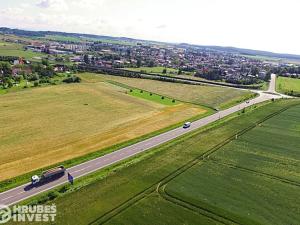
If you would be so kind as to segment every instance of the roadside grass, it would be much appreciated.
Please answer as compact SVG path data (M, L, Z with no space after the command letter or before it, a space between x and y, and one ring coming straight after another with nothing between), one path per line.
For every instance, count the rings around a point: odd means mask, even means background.
M73 187L63 194L59 194L55 199L46 203L56 203L58 210L58 215L56 219L56 223L61 224L74 224L101 223L102 219L104 215L118 216L117 218L126 218L130 215L132 221L139 221L140 214L137 214L135 209L141 210L140 202L130 202L130 199L143 198L147 196L142 193L148 188L154 191L157 184L165 177L187 163L206 152L221 142L227 139L239 131L246 128L269 115L297 102L296 100L290 100L286 101L276 101L273 103L266 103L248 108L245 113L237 113L199 130L149 151L126 161L127 164L121 169L109 174L106 179L102 176L97 182L84 186L80 186L80 182L86 181L87 177L76 180ZM156 206L151 208L146 208L147 212L144 212L145 222L154 219L145 215L153 215L159 211ZM47 194L47 193L26 201L26 203L37 202ZM166 224L175 216L173 212L164 215ZM161 212L167 212L173 205L165 204L160 207ZM118 207L124 203L125 210L118 214ZM103 169L96 173L89 175L95 179ZM207 218L199 219L199 223L207 221ZM144 202L145 198L142 204L150 204ZM138 207L133 208L134 204Z
M171 106L164 105L125 94L126 89L107 83L83 83L81 84L70 84L27 89L26 91L11 93L0 96L0 120L1 128L0 151L2 155L0 159L0 180L4 180L61 162L89 154L116 144L122 143L182 122L193 117L202 116L212 112L206 108L184 103Z
M295 78L283 77L278 76L276 82L276 90L281 93L285 94L294 95L299 95L300 97L300 79Z
M237 97L232 99L228 102L221 104L220 105L220 109L226 109L236 105L240 103L245 102L248 100L252 99L259 96L259 94L250 92L247 93L249 94L246 94L243 96L242 97L240 96Z
M232 88L220 87L204 85L192 85L175 83L167 82L145 79L131 78L115 76L90 73L83 73L78 75L86 81L90 79L94 82L98 79L101 81L114 81L126 85L130 87L135 88L160 95L171 99L175 99L181 101L204 106L216 109L224 109L249 98L254 97L250 91L237 90ZM94 76L99 78L91 78Z

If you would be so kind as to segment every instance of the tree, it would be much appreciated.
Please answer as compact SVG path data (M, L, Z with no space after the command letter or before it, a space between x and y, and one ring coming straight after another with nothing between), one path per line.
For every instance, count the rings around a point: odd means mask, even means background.
M167 72L167 69L165 67L162 72L164 74L168 73Z
M152 59L149 63L149 67L154 67L155 64L153 60Z
M10 63L6 62L0 62L0 72L5 76L10 76L12 72L11 66Z
M77 76L73 76L69 77L63 80L64 83L80 83L81 82L81 78Z
M42 64L46 66L49 66L49 61L46 59L42 59Z
M90 60L89 62L89 57L86 53L84 56L84 62L87 64L89 64Z
M141 66L141 60L139 58L137 61L137 67L140 68Z

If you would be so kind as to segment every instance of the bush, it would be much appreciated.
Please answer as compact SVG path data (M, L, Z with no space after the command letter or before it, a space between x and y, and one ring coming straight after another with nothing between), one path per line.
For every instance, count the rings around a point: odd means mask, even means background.
M40 86L39 85L39 81L34 81L34 87Z
M150 93L150 97L151 96L154 94Z
M175 103L175 99L174 100L173 98L172 103Z
M140 93L143 93L143 90L141 90Z
M64 193L68 191L69 190L69 186L66 185L62 187L57 191L60 193Z
M49 198L47 197L49 196L44 195L40 197L37 202L39 204L43 204L47 202Z
M50 192L47 196L49 200L53 200L58 197L58 193L56 192Z
M63 80L64 83L80 83L81 82L81 78L77 76L71 76L73 77L69 77Z
M133 92L132 88L131 90L130 88L130 92Z
M163 96L161 97L162 101L165 97Z

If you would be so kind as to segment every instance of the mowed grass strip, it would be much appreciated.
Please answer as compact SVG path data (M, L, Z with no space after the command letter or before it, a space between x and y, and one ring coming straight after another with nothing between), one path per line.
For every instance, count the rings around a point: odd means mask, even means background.
M172 125L198 115L205 114L206 109L188 104L180 104L172 106L168 106L149 101L126 94L126 89L107 83L84 83L80 84L61 85L32 89L0 96L0 122L1 126L0 141L0 180L4 180L41 168L94 152L113 145L127 141Z
M184 102L189 102L194 104L203 105L213 108L227 108L231 106L254 96L250 91L244 91L231 88L220 87L203 85L192 85L177 83L167 82L145 79L131 78L114 76L97 74L88 73L84 73L79 75L82 79L86 80L93 79L94 82L97 79L99 79L99 81L108 80L116 81L123 84L127 85L131 87L143 90L173 99L173 98ZM93 75L99 77L99 78L93 78Z
M120 170L112 171L109 176L104 179L99 178L100 180L77 190L77 183L80 187L80 183L75 181L74 187L75 191L64 195L47 204L54 203L57 205L58 213L56 220L56 224L88 224L94 221L101 221L101 217L113 209L137 195L147 188L160 182L163 178L187 163L233 135L239 131L244 129L271 114L278 111L284 107L294 104L295 100L291 100L272 103L257 108L253 111L249 109L245 113L240 116L235 115L224 120L228 122L220 121L214 125L209 126L210 129L202 129L196 132L171 143L159 147L133 159L129 160L125 167ZM153 201L147 203L145 198L141 206L140 203L134 204L138 207L127 206L130 207L116 218L124 218L125 223L129 217L133 221L140 221L141 215L146 223L153 221L153 215L163 212L163 224L173 224L174 220L172 219L178 215L178 210L170 211L173 205L165 204L158 211L158 206L149 207ZM206 224L207 218L198 218L197 224ZM195 220L190 218L191 223ZM145 205L145 211L142 210ZM137 213L128 210L133 210ZM123 221L123 219L117 221Z
M179 102L174 99L170 99L170 98L155 94L154 94L150 92L145 91L138 89L130 89L129 92L130 95L141 98L152 101L165 105L177 105Z

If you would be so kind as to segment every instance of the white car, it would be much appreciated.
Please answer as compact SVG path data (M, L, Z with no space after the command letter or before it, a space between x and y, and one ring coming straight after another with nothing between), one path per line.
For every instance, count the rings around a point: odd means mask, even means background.
M183 128L185 128L185 129L190 127L191 126L191 122L186 122L185 124L184 122Z

